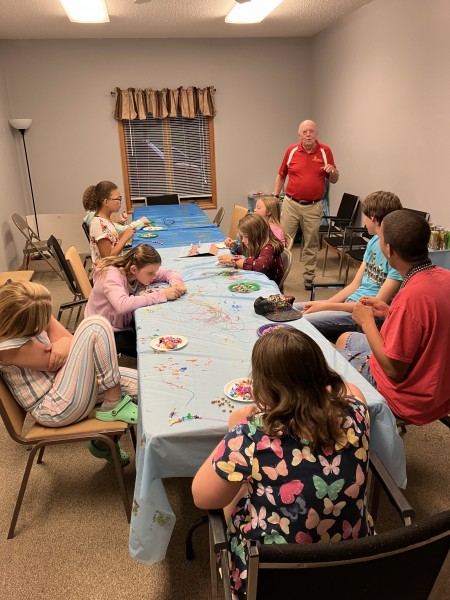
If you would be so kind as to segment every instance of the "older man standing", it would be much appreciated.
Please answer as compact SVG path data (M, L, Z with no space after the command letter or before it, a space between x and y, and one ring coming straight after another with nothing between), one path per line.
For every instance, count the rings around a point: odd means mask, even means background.
M318 142L318 130L316 124L310 120L305 120L300 124L298 133L301 144L290 146L286 151L276 179L273 194L278 196L283 188L286 177L288 177L281 219L281 225L284 232L295 238L299 226L302 231L304 243L303 255L304 259L304 283L306 291L312 289L312 283L314 279L319 245L319 228L323 213L322 198L324 191L326 177L332 183L336 183L339 178L339 173L334 163L333 155L329 147Z

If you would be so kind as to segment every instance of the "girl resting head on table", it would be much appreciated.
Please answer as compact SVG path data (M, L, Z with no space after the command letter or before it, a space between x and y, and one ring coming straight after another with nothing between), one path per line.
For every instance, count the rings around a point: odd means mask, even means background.
M30 282L13 282L0 288L0 374L17 401L37 422L46 427L58 427L76 423L87 417L99 400L104 402L96 413L96 418L103 421L122 421L133 424L137 423L137 407L128 394L137 396L137 372L133 369L119 368L113 332L110 323L101 316L90 317L82 321L73 336L52 316L52 306L49 291L41 284ZM111 453L90 442L89 449L94 456L112 461ZM128 455L116 444L122 466L129 463Z
M262 272L270 279L279 284L282 278L284 271L281 255L284 247L280 240L275 236L264 218L257 214L253 213L249 213L242 218L238 224L238 231L240 239L239 251L244 255L244 258L236 255L232 256L225 254L218 257L219 263L247 270ZM226 246L229 238L225 242Z
M368 463L369 418L367 406L360 390L351 384L345 384L339 375L328 367L320 348L312 339L296 329L279 329L258 339L252 352L253 404L245 406L231 414L229 424L230 430L199 470L193 481L192 489L195 504L202 509L224 508L231 550L232 586L238 597L245 597L247 544L249 540L258 540L262 543L303 543L336 541L366 536L372 534L372 522L367 510L365 497Z
M161 268L161 256L150 244L142 244L129 251L123 256L113 256L102 259L94 272L94 285L85 310L85 316L94 315L101 315L108 319L113 328L117 351L128 356L136 357L136 335L133 312L138 308L177 299L186 292L186 287L180 274L176 271ZM146 288L151 284L168 283L170 287L164 288Z
M113 223L111 216L121 210L122 197L116 184L109 181L102 181L95 185L88 186L83 195L83 206L89 213L93 212L94 216L89 221L90 244L92 263L95 268L101 258L108 256L116 256L121 254L125 246L132 238L137 228L137 221L128 226L117 227L117 223ZM144 216L142 220L143 224L148 225L149 221ZM125 215L123 212L119 218L123 219Z

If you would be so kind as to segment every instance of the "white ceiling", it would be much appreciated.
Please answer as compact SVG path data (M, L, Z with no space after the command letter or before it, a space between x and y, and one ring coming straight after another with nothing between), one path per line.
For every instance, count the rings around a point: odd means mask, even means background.
M222 38L245 37L295 37L312 36L372 0L286 0L278 7L260 24L246 25L226 24L224 20L226 15L234 5L234 0L152 0L144 4L135 4L133 0L105 0L111 22L104 24L85 24L71 23L58 0L0 0L0 39L123 38Z

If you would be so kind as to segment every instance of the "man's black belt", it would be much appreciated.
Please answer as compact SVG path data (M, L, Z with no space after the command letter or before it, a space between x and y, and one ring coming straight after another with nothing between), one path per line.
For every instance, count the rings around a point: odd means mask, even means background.
M296 202L301 205L311 205L321 201L323 199L321 198L314 200L309 201L297 199L291 196L288 196L290 199Z

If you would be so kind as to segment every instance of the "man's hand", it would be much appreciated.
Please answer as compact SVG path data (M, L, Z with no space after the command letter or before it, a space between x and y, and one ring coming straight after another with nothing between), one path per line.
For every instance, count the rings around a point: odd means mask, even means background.
M383 301L377 299L372 297L364 297L359 298L359 303L360 303L366 306L370 306L373 310L374 317L384 318L388 315L389 305Z
M72 338L68 337L63 337L58 340L50 344L44 348L44 352L50 353L49 366L48 370L51 372L55 372L59 370L66 362L68 357L71 344Z
M329 164L325 164L322 168L326 173L331 174L337 171L337 170L333 165Z

